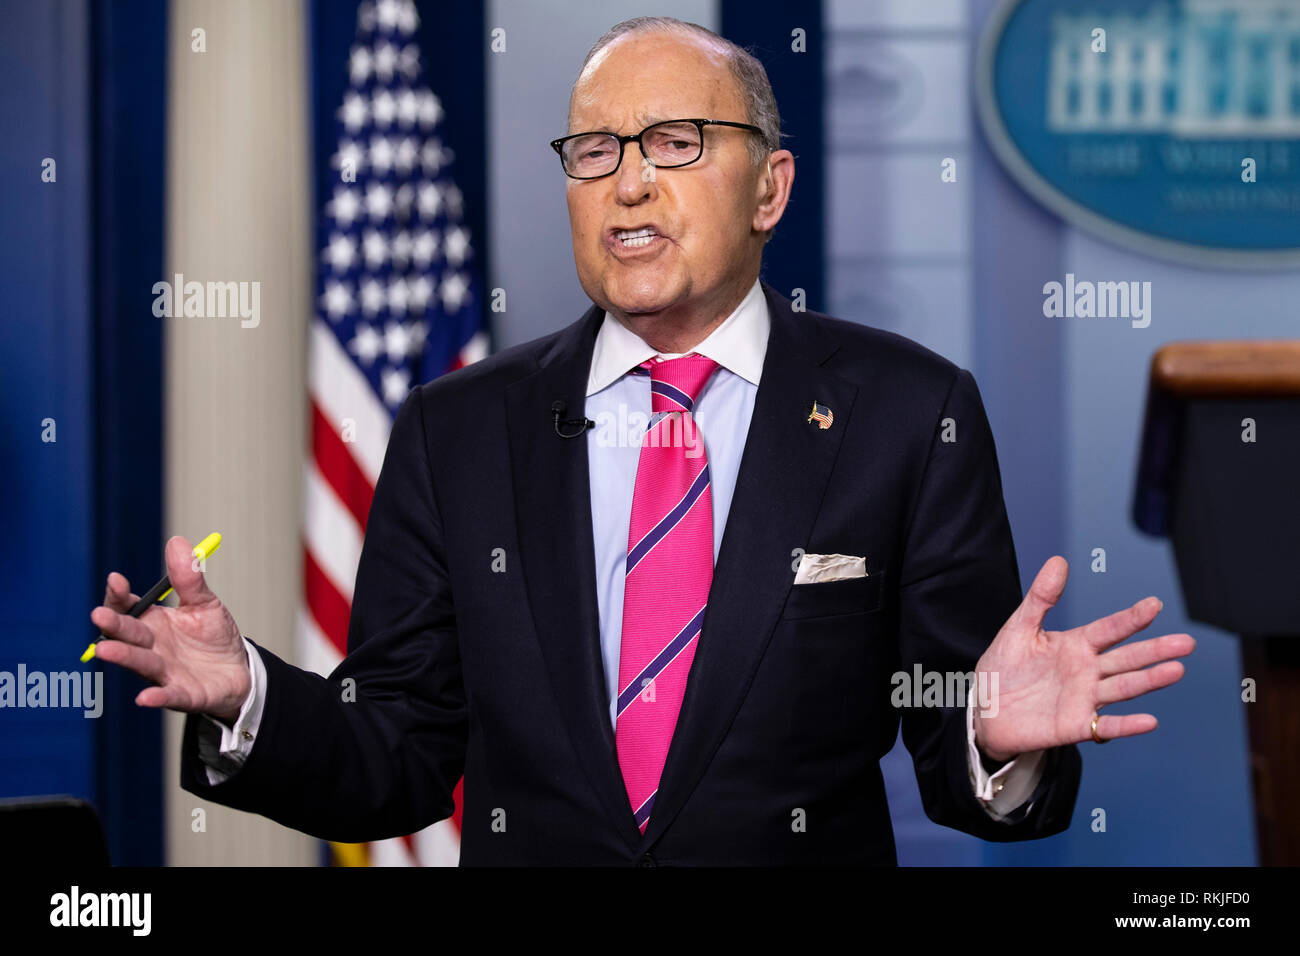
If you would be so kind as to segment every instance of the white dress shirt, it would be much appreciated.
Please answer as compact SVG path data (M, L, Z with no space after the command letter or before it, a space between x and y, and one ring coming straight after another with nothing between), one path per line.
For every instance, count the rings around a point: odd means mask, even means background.
M601 647L611 724L615 724L627 540L641 438L651 410L650 377L628 373L651 357L676 358L681 354L659 353L607 312L595 340L586 394L585 414L597 424L587 431L589 469ZM710 471L716 561L730 506L766 352L770 320L766 301L757 278L740 305L708 336L691 350L714 360L720 366L697 396L692 415L705 442ZM210 783L217 784L241 767L255 741L265 696L266 672L255 649L246 640L252 688L232 729L209 717L207 734L200 733L200 752ZM981 763L973 730L974 694L967 708L968 764L973 791L988 814L998 820L1022 805L1037 786L1042 772L1043 751L1021 754L990 776Z

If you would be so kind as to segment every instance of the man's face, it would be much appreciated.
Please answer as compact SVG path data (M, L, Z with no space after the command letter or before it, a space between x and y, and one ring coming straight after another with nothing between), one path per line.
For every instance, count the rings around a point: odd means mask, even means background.
M649 168L635 142L627 144L617 172L596 180L567 180L567 198L578 278L590 298L605 309L625 313L708 313L751 285L761 255L762 237L754 228L763 165L753 167L747 147L751 131L707 125L704 130L704 153L696 163L680 168ZM596 131L632 134L657 121L701 117L738 122L749 122L741 95L722 55L700 41L671 34L635 34L618 39L593 60L575 88L570 115L570 133ZM656 237L629 245L618 237L619 231L650 226Z

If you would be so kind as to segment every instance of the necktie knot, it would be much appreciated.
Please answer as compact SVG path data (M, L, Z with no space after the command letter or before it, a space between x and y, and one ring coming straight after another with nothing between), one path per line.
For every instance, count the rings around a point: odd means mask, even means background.
M641 364L640 368L646 370L651 378L652 412L692 411L694 403L706 383L719 366L714 360L695 352L675 359L661 360L651 359Z

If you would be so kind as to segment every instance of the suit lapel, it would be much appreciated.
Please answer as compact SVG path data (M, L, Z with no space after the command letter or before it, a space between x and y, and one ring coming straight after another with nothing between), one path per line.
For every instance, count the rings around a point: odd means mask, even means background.
M565 439L555 435L551 406L558 398L568 403L564 418L582 417L595 336L603 319L603 310L594 306L577 323L562 331L537 372L506 389L507 415L521 565L540 644L566 726L591 783L629 847L640 839L617 762L613 731L608 716L600 640L586 436Z
M816 323L801 320L788 302L764 282L772 322L759 387L711 588L703 627L653 811L637 852L647 850L668 826L698 782L742 702L793 581L792 550L807 545L858 388L821 366L837 348ZM834 421L828 430L808 421L814 400L833 409Z

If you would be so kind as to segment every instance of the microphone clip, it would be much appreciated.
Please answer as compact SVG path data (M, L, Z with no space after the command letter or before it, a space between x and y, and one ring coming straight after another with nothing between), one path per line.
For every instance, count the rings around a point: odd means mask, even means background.
M554 428L557 435L562 438L567 439L576 438L584 434L587 429L595 427L596 423L588 418L560 419L567 409L567 403L562 400L556 400L551 407Z

